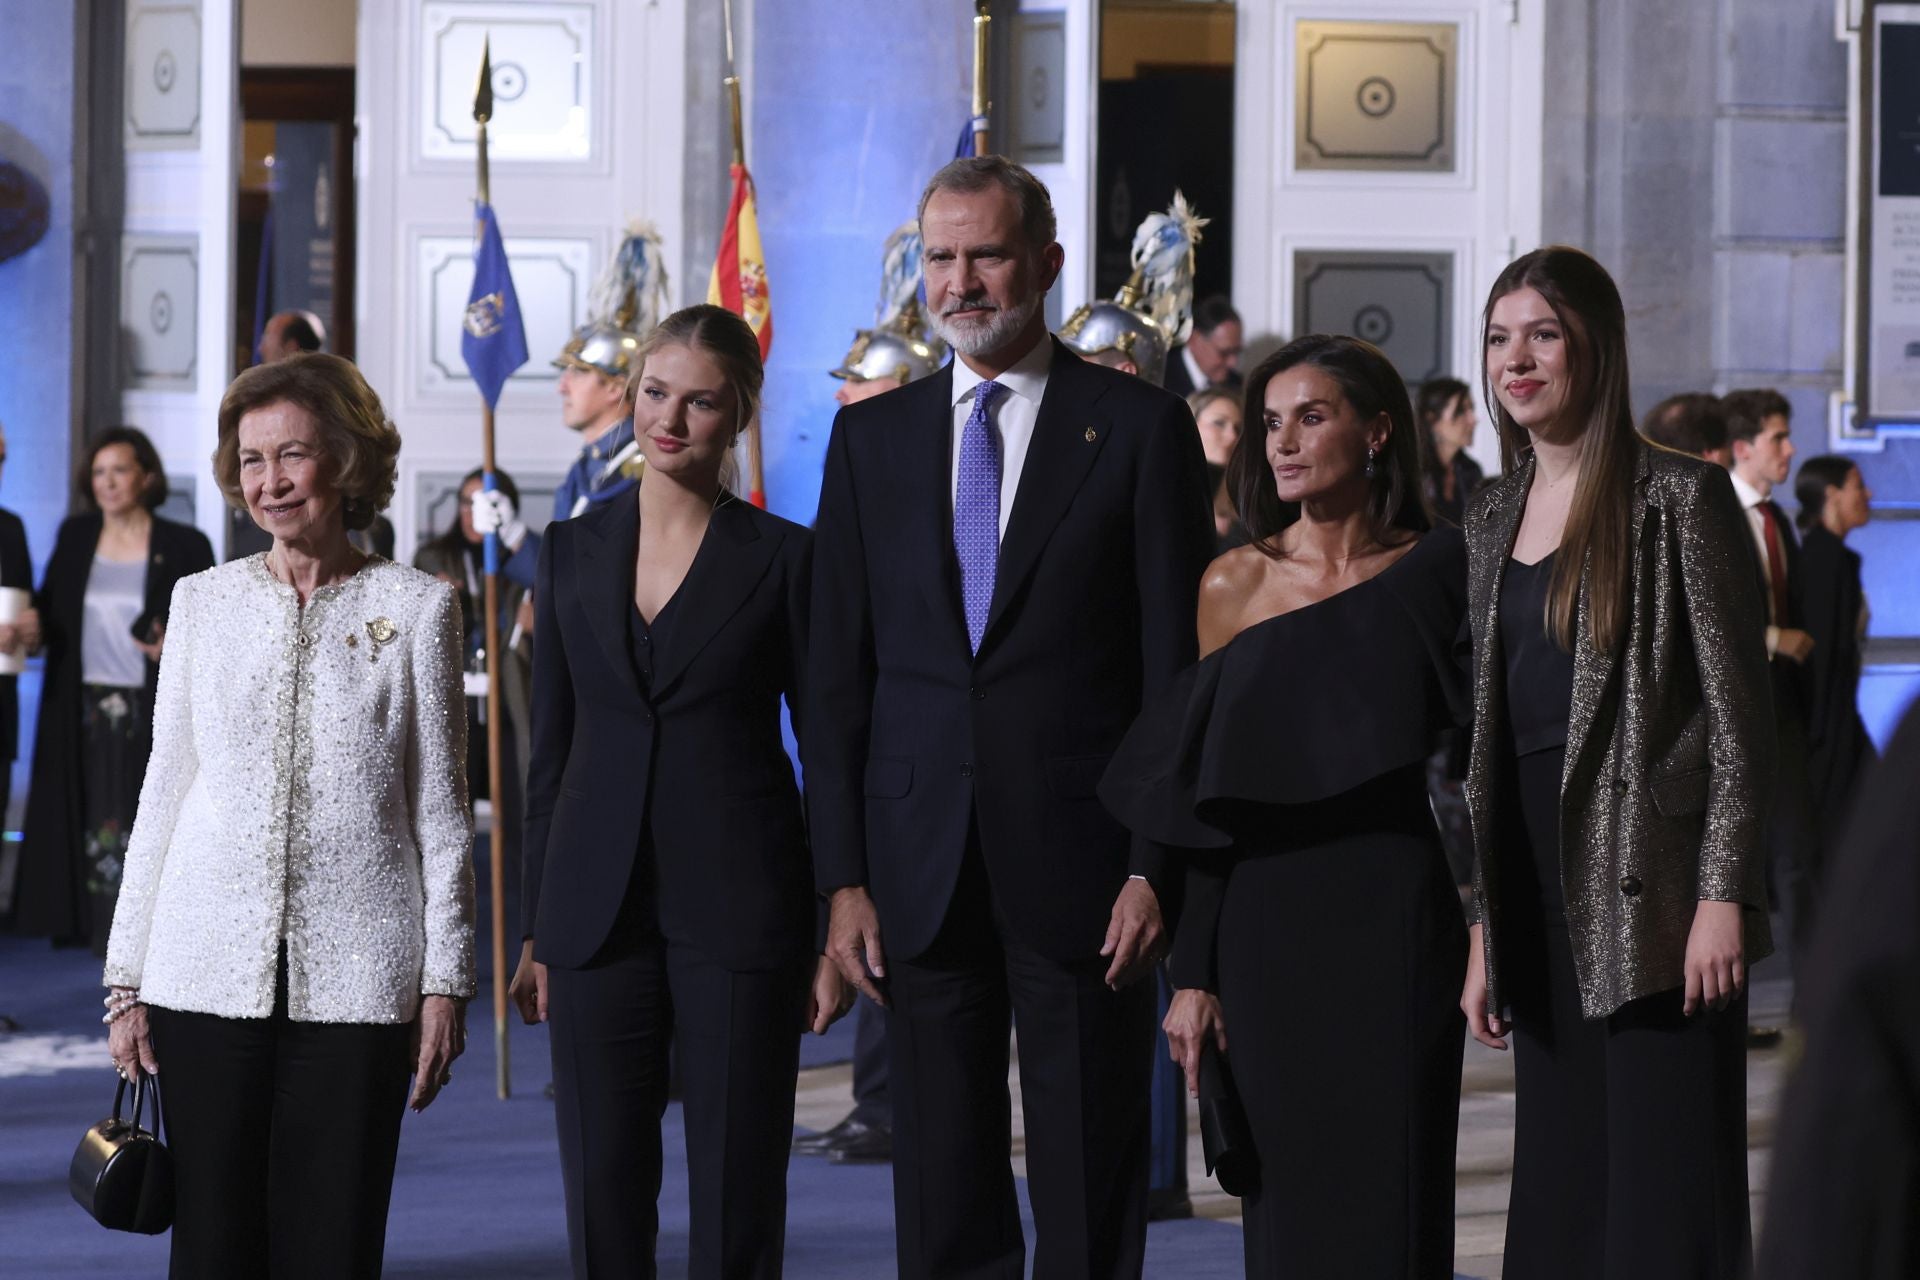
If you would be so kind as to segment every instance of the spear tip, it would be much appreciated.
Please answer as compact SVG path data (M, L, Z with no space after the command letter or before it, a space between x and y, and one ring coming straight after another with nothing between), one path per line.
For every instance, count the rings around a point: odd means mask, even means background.
M474 119L482 125L490 120L493 108L493 93L491 81L490 50L490 35L483 37L483 54L473 111Z

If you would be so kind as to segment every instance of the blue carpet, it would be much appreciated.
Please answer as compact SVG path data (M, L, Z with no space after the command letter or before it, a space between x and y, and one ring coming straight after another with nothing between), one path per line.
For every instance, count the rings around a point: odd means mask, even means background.
M454 1083L427 1112L405 1120L388 1235L386 1275L474 1280L538 1280L566 1275L563 1202L551 1107L542 1094L551 1074L544 1029L512 1024L509 1043L515 1096L505 1103L493 1097L494 1041L484 974L467 1056L457 1064ZM99 1010L99 963L88 953L49 950L44 943L0 937L0 1011L17 1019L23 1030L0 1036L0 1275L25 1279L111 1275L127 1279L165 1275L168 1241L100 1230L72 1201L65 1185L66 1165L83 1130L109 1111L114 1080L107 1063ZM894 1275L890 1171L886 1166L832 1166L821 1160L795 1158L790 1169L786 1274L796 1280L877 1280ZM1235 1225L1189 1221L1152 1225L1149 1236L1147 1275L1211 1280L1242 1275L1241 1234ZM664 1129L666 1176L661 1198L660 1274L665 1278L685 1275L688 1214L682 1122L678 1105L669 1108ZM847 1059L851 1046L851 1018L826 1038L805 1041L808 1065ZM1031 1220L1022 1183L1022 1208L1031 1248Z

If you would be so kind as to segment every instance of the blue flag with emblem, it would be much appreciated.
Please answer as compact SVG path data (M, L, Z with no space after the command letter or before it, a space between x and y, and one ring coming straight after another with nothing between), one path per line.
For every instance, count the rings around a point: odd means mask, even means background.
M521 314L499 228L490 204L476 201L477 227L473 283L463 320L462 355L470 373L490 408L496 406L503 384L529 357Z

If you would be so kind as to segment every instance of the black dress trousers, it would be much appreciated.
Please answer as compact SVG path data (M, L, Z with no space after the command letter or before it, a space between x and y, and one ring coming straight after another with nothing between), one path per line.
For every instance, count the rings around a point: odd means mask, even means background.
M1025 1251L1011 1167L1007 1029L1014 1022L1021 1068L1030 1197L1037 1225L1034 1279L1139 1277L1144 1257L1154 987L1150 977L1114 993L1105 984L1106 959L1063 965L1010 938L995 902L974 834L945 921L932 946L909 962L890 960L888 1033L895 1150L894 1181L898 1271L903 1280L967 1277L1021 1280Z
M176 1169L176 1208L169 1274L177 1280L372 1280L381 1274L389 1202L411 1070L409 1024L334 1024L291 1021L287 1015L284 959L274 1013L266 1019L240 1019L148 1006L149 1025L160 1070L165 1131Z
M572 1269L577 1278L654 1277L662 1169L660 1122L668 1104L669 1045L679 1042L691 1213L689 1276L696 1280L774 1280L781 1274L786 1208L786 1173L792 1138L799 1042L813 960L807 955L775 970L731 972L692 947L667 940L658 931L647 892L630 892L613 935L586 967L548 971L549 1028Z

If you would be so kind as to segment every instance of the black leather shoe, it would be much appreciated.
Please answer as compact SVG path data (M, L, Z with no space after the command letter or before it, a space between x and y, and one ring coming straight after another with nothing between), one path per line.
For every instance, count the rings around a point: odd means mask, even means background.
M850 1116L839 1128L846 1131L827 1151L829 1161L836 1164L889 1163L893 1157L890 1125L873 1124Z
M1149 1189L1147 1208L1147 1218L1149 1222L1193 1218L1193 1206L1186 1189L1182 1187Z
M865 1129L865 1123L857 1111L850 1113L837 1124L825 1131L795 1137L792 1148L793 1153L799 1155L826 1155L855 1129Z

